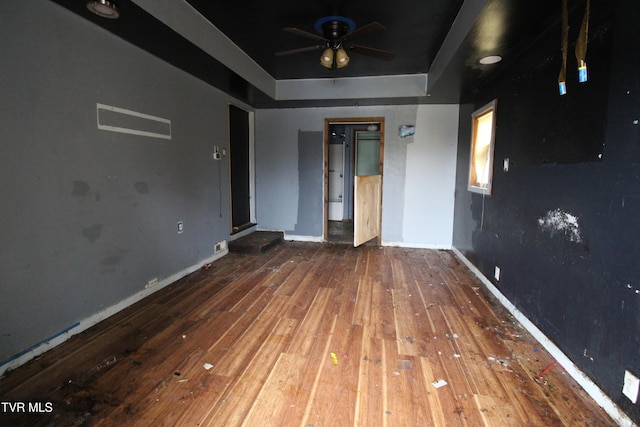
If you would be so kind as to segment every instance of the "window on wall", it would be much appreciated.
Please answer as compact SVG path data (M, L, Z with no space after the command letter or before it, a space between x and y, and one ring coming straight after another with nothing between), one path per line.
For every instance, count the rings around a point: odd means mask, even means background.
M477 110L472 115L472 134L468 190L487 195L491 194L493 161L496 115L496 106L497 100L495 100Z

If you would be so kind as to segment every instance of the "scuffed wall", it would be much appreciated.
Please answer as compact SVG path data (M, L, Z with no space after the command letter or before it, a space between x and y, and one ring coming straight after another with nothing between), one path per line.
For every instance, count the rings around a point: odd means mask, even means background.
M6 220L0 234L0 368L29 348L78 327L79 323L142 292L147 284L159 283L213 256L213 244L229 237L229 202L227 162L211 160L212 146L228 146L227 105L230 97L136 48L52 2L41 0L6 2L0 15L0 93L0 126L2 130L0 165L0 216ZM171 140L98 129L97 102L171 120ZM181 234L177 227L179 221L185 226Z
M528 318L548 337L622 409L636 422L640 421L640 408L621 393L625 369L640 376L640 294L635 291L640 285L640 248L637 237L640 232L640 129L637 124L640 111L640 53L640 2L620 0L610 4L596 3L592 11L588 61L590 80L582 86L576 82L572 72L566 97L588 94L586 103L569 103L558 94L556 81L559 68L558 27L551 28L494 80L477 91L460 107L460 117L453 244ZM498 99L493 191L489 197L467 191L472 111L494 99ZM562 115L567 105L572 105L572 115ZM503 171L503 161L509 158L509 171ZM494 278L495 266L500 268L500 280ZM585 156L585 137L592 148ZM557 116L553 121L537 120L551 115Z

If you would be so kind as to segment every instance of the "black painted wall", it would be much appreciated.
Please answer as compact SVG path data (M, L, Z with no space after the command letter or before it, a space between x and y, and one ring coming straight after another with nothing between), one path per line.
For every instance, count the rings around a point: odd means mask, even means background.
M590 80L582 85L575 82L576 67L572 43L570 51L568 95L558 96L556 79L560 68L560 29L557 23L494 79L468 97L461 105L453 244L520 310L548 337L624 411L636 422L640 422L640 402L635 405L621 393L625 368L640 376L640 153L640 39L640 3L636 0L618 0L613 2L593 1L588 61ZM493 194L485 197L467 191L471 113L494 98L498 98ZM571 43L580 24L572 18ZM493 279L496 264L501 270L500 282ZM505 157L510 159L509 172L502 171ZM554 215L565 223L551 221Z

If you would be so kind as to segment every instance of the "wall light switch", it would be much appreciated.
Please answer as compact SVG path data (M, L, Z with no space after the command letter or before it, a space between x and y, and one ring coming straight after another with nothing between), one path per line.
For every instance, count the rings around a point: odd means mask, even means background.
M503 168L504 172L508 172L509 170L509 164L510 160L509 158L505 158L503 162Z
M181 234L184 230L184 226L183 221L178 221L177 226L178 235L179 234Z
M625 370L624 382L622 392L626 396L635 404L637 401L640 384L639 378L634 375L629 371Z

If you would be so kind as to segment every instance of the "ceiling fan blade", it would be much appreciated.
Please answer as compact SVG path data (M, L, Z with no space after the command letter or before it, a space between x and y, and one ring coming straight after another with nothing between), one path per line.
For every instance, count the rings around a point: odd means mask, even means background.
M372 22L365 25L355 29L355 30L347 34L343 39L351 40L357 37L360 37L369 33L386 31L386 27L381 24L377 22Z
M315 46L311 46L281 51L275 53L276 56L282 56L300 53L316 50L326 47L323 45L317 45Z
M320 40L325 42L329 41L324 37L318 34L316 34L303 30L293 27L286 27L282 29L285 31L305 37L311 38L316 40Z
M380 59L389 61L395 58L396 54L395 52L374 48L360 45L352 44L348 44L347 47L351 50L358 53Z

